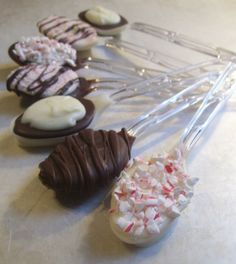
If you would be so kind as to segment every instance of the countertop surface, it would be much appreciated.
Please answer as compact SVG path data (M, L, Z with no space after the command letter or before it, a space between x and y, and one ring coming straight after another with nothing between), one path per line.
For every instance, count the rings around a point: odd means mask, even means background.
M235 15L236 1L202 1L183 0L179 1L149 0L71 1L19 0L0 0L0 33L1 37L0 48L0 214L0 264L16 264L63 264L124 263L207 264L227 264L236 262L236 205L236 165L235 161L236 151L236 112L236 96L233 96L216 118L190 155L188 161L188 172L199 179L192 202L179 218L173 230L159 243L146 248L137 248L124 244L115 237L109 227L107 212L102 203L105 193L101 192L92 198L79 204L75 204L55 196L54 192L45 188L38 179L38 164L50 154L50 149L33 150L20 148L15 141L10 129L12 119L23 111L19 98L5 89L5 78L14 65L7 54L8 46L22 37L38 34L35 24L39 19L51 14L65 15L69 17L76 17L78 12L99 4L114 10L127 17L130 22L138 21L156 25L226 48L236 51ZM164 123L148 136L141 138L134 147L133 156L140 154L147 156L169 148L177 142L183 127L194 113L188 110L179 121ZM130 105L111 106L106 113L99 118L98 123L91 126L117 129L128 124L135 114L140 114L145 107L131 102ZM154 42L149 46L155 48ZM129 41L129 34L125 35Z

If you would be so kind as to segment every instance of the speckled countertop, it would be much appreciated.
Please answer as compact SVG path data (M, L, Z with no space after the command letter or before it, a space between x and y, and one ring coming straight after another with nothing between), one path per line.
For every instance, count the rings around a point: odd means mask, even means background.
M17 97L5 91L5 76L14 65L8 57L7 52L8 45L19 39L22 35L29 36L37 33L35 25L36 21L52 13L71 17L76 16L78 12L96 4L102 5L117 11L127 17L131 22L140 21L158 25L209 42L231 49L236 51L235 14L236 2L231 0L225 1L198 1L186 0L176 1L150 0L146 1L140 0L80 1L40 0L0 0L0 34L1 38L0 47L0 231L0 264L39 264L43 263L52 264L90 264L97 263L110 264L141 263L145 264L158 263L173 264L230 264L236 262L236 226L236 165L235 161L236 151L236 139L233 134L236 130L236 96L232 97L225 108L218 116L204 136L199 145L192 151L188 164L189 172L200 180L195 189L195 194L190 205L179 219L173 231L164 239L160 243L147 248L136 248L128 246L119 241L110 231L106 214L101 204L103 192L90 200L71 208L69 204L56 198L53 192L46 189L38 180L38 163L48 155L49 150L25 150L17 146L10 132L9 126L12 119L22 111ZM134 149L134 155L140 153L144 149L144 156L173 144L178 140L181 124L170 127L166 125L161 127L154 136L142 139L139 146ZM120 109L108 111L107 116L100 119L100 126L107 125L115 114L118 123Z

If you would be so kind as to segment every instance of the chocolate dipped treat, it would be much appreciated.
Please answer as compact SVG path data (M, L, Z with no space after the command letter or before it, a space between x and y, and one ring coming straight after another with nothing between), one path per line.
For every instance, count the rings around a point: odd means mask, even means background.
M98 6L93 8L92 8L79 13L79 18L84 21L92 25L96 30L98 34L106 36L111 36L119 34L124 30L128 23L128 21L122 16L118 14L111 10Z
M26 109L27 110L14 121L13 132L17 139L20 145L33 147L34 146L44 146L56 144L63 141L66 136L72 135L87 127L91 122L94 116L95 108L92 102L83 98L79 100L70 96L52 96L38 101Z
M47 97L57 95L70 95L76 97L83 96L91 91L90 86L91 82L86 80L82 78L78 78L77 73L71 69L67 67L56 65L35 65L31 64L24 66L20 67L15 70L8 76L7 81L7 90L15 92L19 96L35 101Z
M50 155L50 156L39 165L40 171L39 177L43 184L56 191L69 192L78 192L81 196L92 193L100 187L108 185L117 177L128 162L131 156L130 151L135 138L130 136L124 128L120 132L99 130L98 132L91 129L85 129L78 134L73 136L67 137L63 143L56 146L55 150Z
M61 16L50 16L43 19L37 23L38 28L41 33L46 36L52 39L55 39L60 42L65 43L70 45L77 50L86 50L94 46L97 42L97 34L95 29L88 24L82 21L75 19L69 19L65 17Z
M22 65L26 65L31 63L38 64L51 64L68 65L74 67L76 59L76 50L71 47L70 45L58 42L59 41L42 36L32 37L22 38L22 40L11 45L8 51L9 55L17 64Z

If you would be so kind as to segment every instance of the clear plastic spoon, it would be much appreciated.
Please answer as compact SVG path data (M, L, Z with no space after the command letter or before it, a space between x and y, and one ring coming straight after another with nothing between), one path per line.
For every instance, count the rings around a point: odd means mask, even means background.
M211 44L205 43L198 40L193 39L187 36L159 27L143 23L137 22L136 22L131 25L132 29L145 33L176 44L185 47L199 52L222 60L230 60L234 61L236 56L236 52L220 47L215 46Z

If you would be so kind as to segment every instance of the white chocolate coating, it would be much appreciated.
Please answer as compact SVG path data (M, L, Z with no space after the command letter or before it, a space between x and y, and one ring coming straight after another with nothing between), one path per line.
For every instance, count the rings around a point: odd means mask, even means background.
M77 50L84 50L88 49L97 43L97 34L95 29L88 24L79 20L73 19L74 20L63 17L57 16L50 16L38 22L38 27L40 32L46 36L50 38L55 39L60 42L69 44Z
M191 178L185 173L183 159L179 150L176 150L175 156L171 157L166 154L151 158L148 162L136 159L133 164L122 172L121 177L115 186L112 195L110 214L110 221L111 227L116 236L126 243L144 246L157 241L165 234L176 218L180 215L181 211L187 207L193 194L193 186L198 179Z
M87 20L94 24L99 25L111 25L118 24L120 21L121 20L120 15L111 10L98 6L95 7L90 9L86 12L85 16Z
M70 96L53 96L48 98L42 99L32 105L28 108L27 108L22 117L22 123L29 123L31 127L44 130L55 130L64 129L75 126L77 121L81 120L85 116L86 112L85 107L81 104L79 100L74 98Z
M75 67L76 55L76 50L71 47L70 45L58 42L58 41L44 37L39 37L37 36L35 37L22 38L22 41L18 42L15 46L13 51L19 58L20 62L25 62L25 61L38 64L57 64L62 65L67 64Z

